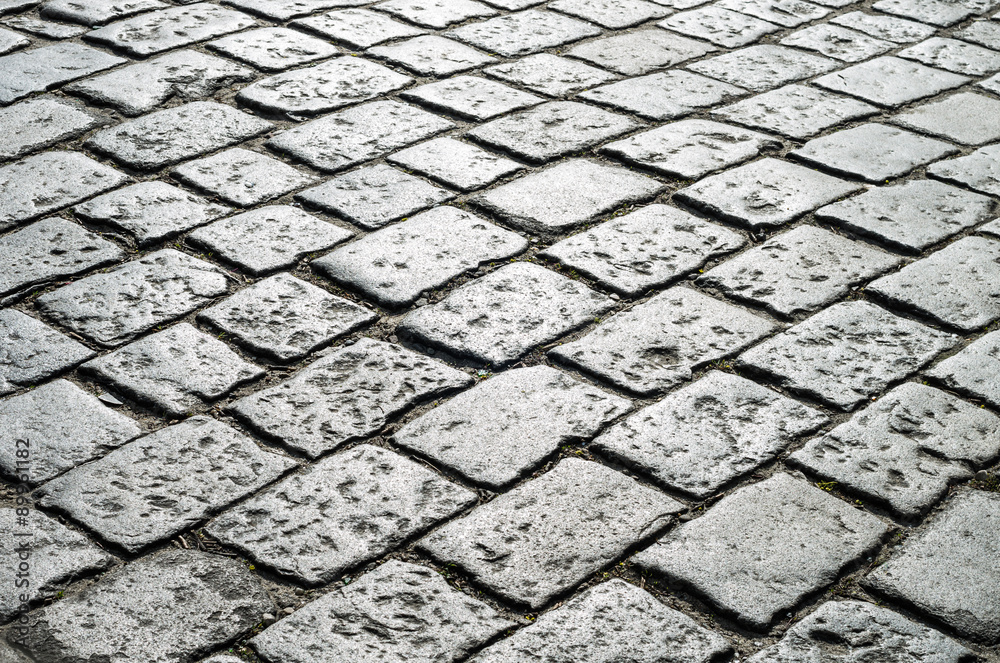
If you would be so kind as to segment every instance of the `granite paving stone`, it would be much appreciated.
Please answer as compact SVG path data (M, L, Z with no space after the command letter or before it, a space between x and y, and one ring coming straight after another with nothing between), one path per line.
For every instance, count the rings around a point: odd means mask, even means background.
M1000 73L990 78L978 82L977 86L989 92L996 94L1000 94Z
M339 588L310 603L290 617L270 627L252 640L253 647L264 656L287 663L311 663L321 656L329 656L339 660L423 660L450 663L460 660L477 648L512 626L513 622L503 617L488 605L452 588L437 572L429 568L391 559L346 587Z
M995 0L963 0L959 3L952 0L881 0L874 4L873 8L879 11L942 27L947 27L979 13L985 12L996 8L998 4Z
M927 173L932 176L955 184L962 185L979 192L995 196L1000 196L1000 162L997 157L1000 153L1000 145L988 145L968 155L932 164L927 169Z
M635 31L591 41L578 45L567 51L567 55L584 60L600 67L628 76L635 76L649 73L657 69L665 68L691 59L700 57L717 49L710 45L658 29L654 28Z
M510 57L530 54L600 34L601 30L592 24L542 9L527 9L527 10L464 25L449 31L445 35L479 48L489 53Z
M399 96L410 101L472 121L484 121L509 112L542 103L544 99L533 94L516 89L488 79L472 76L455 76L443 81L430 83L404 91Z
M5 55L28 45L31 43L29 39L18 33L10 30L0 29L0 55Z
M670 11L661 5L643 0L556 0L549 4L548 8L589 21L607 29L622 29L634 26L667 15Z
M898 52L899 57L915 60L929 66L971 76L982 76L1000 71L1000 53L956 39L934 37Z
M458 473L472 482L500 491L534 470L564 445L588 441L598 433L602 427L631 409L630 401L573 379L564 373L547 366L536 366L507 371L484 381L404 426L393 435L394 442Z
M5 440L26 440L30 453L30 468L24 473L18 471L16 445L6 444L0 448L0 469L9 477L21 477L24 484L35 485L44 482L65 471L94 458L98 457L138 436L141 430L137 422L109 408L92 395L66 380L58 379L0 402L0 430Z
M5 105L35 93L55 88L64 83L125 63L126 59L77 43L67 42L46 45L41 47L0 57L0 105Z
M737 361L737 367L765 375L790 391L805 395L837 409L849 411L882 391L891 383L908 377L930 362L936 355L956 344L958 337L897 316L866 301L851 301L834 305L742 354Z
M556 97L567 96L616 79L616 75L578 61L546 53L539 53L508 62L487 67L483 72L488 75L510 83L514 83L538 93Z
M405 216L452 199L455 195L426 181L383 164L379 164L355 170L328 180L320 185L297 194L296 199L312 206L339 216L366 230L374 230ZM396 152L397 157L407 151Z
M994 236L1000 238L1000 218L999 218L985 224L977 229L977 232Z
M372 435L385 425L389 419L421 402L470 385L472 381L467 375L446 365L398 346L362 337L355 343L343 346L303 368L287 381L238 400L228 409L242 421L257 431L313 458L323 454L347 442Z
M680 526L649 548L633 557L633 563L685 587L743 625L755 631L764 631L784 612L795 607L807 597L834 583L841 571L874 549L889 528L872 515L859 510L807 483L782 472L764 481L744 487L720 500L703 516ZM741 541L739 546L731 545L732 540Z
M228 279L217 267L173 249L162 249L103 272L97 273L43 295L36 300L39 308L47 317L105 346L117 346L152 328L185 315L226 292Z
M330 57L339 53L338 49L327 41L306 35L298 31L281 27L272 27L253 30L228 36L207 43L205 47L265 71L281 71Z
M911 607L921 614L929 615L963 637L989 645L1000 643L1000 572L994 562L1000 551L1000 495L979 490L962 490L952 495L944 508L919 531L904 542L899 551L862 581L864 586L879 595Z
M109 354L105 355L86 363L82 370L110 384L122 394L176 417L183 416L202 405L224 397L237 387L262 377L265 370L244 360L221 341L200 331L188 323L183 322L129 344Z
M320 585L331 581L346 570L377 558L475 503L476 494L444 479L422 465L396 453L379 447L364 444L327 458L220 515L206 529L211 535L283 575L310 585Z
M182 182L214 195L231 204L247 207L262 203L316 182L316 177L298 170L278 160L259 153L241 148L232 148L216 154L182 164L171 171L171 175Z
M505 266L454 290L443 300L433 305L419 308L407 315L396 330L423 343L443 348L453 354L500 367L515 361L537 346L545 344L590 322L613 307L613 301L579 283L532 263L518 262Z
M494 62L496 58L459 42L436 35L427 35L368 49L367 54L373 57L384 59L393 64L403 67L423 76L443 77L473 69Z
M859 31L874 37L900 44L914 43L935 34L935 28L926 24L881 14L871 14L859 11L853 11L833 17L829 22Z
M400 308L411 304L427 291L440 288L459 275L474 270L484 263L503 261L525 251L529 245L527 240L517 234L494 225L482 218L454 207L442 206L419 214L407 220L375 232L335 250L312 263L313 267L336 282L357 291L389 308Z
M68 39L80 36L89 30L85 27L36 19L23 16L16 16L2 20L5 26L50 39Z
M276 21L281 22L329 9L369 4L369 0L225 0L225 4L231 5L249 13Z
M237 560L194 550L168 549L119 568L79 592L30 614L25 649L36 660L64 663L120 657L151 663L167 663L193 659L227 643L260 623L263 614L275 608L259 579ZM178 598L182 595L184 610L178 610ZM7 633L8 643L14 638Z
M726 48L736 48L752 43L769 34L779 31L781 27L770 22L724 8L718 4L711 4L688 11L674 14L662 21L657 25L681 34L706 40L718 46Z
M1000 49L1000 24L994 21L975 21L965 27L952 33L953 37L981 45L994 50Z
M36 492L40 505L65 513L108 541L134 553L193 526L215 512L263 487L297 465L293 459L262 450L250 439L212 418L197 416L129 443L98 460L84 465L48 482Z
M501 663L506 661L534 659L540 663L611 663L617 661L687 661L691 663L709 663L727 655L732 648L722 636L703 627L686 615L668 607L643 590L619 579L612 579L587 590L558 608L543 615L529 626L483 651L471 659L469 663Z
M4 15L14 13L21 11L28 10L40 3L39 0L0 0L0 15Z
M828 57L847 62L858 62L897 48L895 44L840 26L825 23L808 27L787 36L780 41L781 45L794 47L816 52Z
M564 161L543 171L535 172L502 185L476 197L473 202L518 227L547 234L562 232L627 204L632 204L653 198L665 188L660 182L618 166L608 165L585 159L574 159Z
M486 18L496 16L499 12L489 6L475 0L387 0L374 5L374 8L425 28L442 30L453 24L461 23L474 18Z
M864 102L803 85L791 84L732 104L713 111L713 115L720 119L802 140L807 139L838 124L874 115L880 112L877 108Z
M550 357L578 368L636 394L652 397L691 378L694 370L734 354L767 336L778 328L773 322L742 309L682 286L676 286L645 302L609 318L582 339L563 344L549 351Z
M69 370L95 355L94 351L22 312L11 309L0 309L0 379L0 395L7 394L23 387L30 387L59 373Z
M804 214L862 189L861 185L832 177L804 167L773 158L765 158L709 177L675 193L675 199L725 220L755 229L776 227L794 220Z
M139 247L155 244L213 220L230 212L231 208L214 203L161 181L150 181L137 183L97 197L73 207L73 213L91 223L106 225L125 231L135 238Z
M712 370L703 378L670 394L662 400L636 413L598 437L589 448L652 477L659 483L700 500L706 499L723 487L770 461L799 438L815 431L829 421L824 414L741 377Z
M926 374L948 387L957 391L985 401L995 407L1000 407L1000 336L1000 332L994 331L977 339L957 353L927 370Z
M604 85L580 94L580 98L655 120L669 120L748 94L745 90L732 85L680 70L672 70Z
M688 65L689 70L757 92L763 92L792 82L826 73L840 66L837 61L782 46L770 45L758 45L747 47Z
M417 172L457 190L467 192L490 185L498 179L524 169L523 165L515 161L450 137L444 137L430 140L388 156L389 161L403 168Z
M626 476L597 463L567 457L550 471L473 510L469 515L448 523L419 542L418 546L443 564L454 563L465 571L479 584L509 601L535 609L542 607L592 574L612 564L631 546L655 534L669 523L671 515L683 509L681 504Z
M892 56L881 56L817 78L812 82L817 86L839 93L857 97L879 106L896 107L963 85L971 80L964 76L932 68Z
M242 289L227 299L199 313L198 320L226 333L227 339L274 360L285 362L301 358L314 350L377 320L378 316L365 308L288 274L279 273Z
M829 14L831 10L814 3L803 0L720 0L716 4L720 7L739 12L778 24L786 28L791 28L823 18Z
M167 8L169 5L158 0L88 0L85 4L74 0L49 0L40 7L40 14L47 18L75 23L93 27L106 24L113 21L154 10Z
M333 40L353 49L364 49L390 40L426 34L426 31L392 19L383 14L365 9L352 8L339 10L294 21L291 25Z
M26 100L6 108L0 108L0 155L0 159L17 158L37 150L77 136L96 127L105 125L110 121L107 117L70 100L47 96L42 96Z
M900 125L941 137L964 144L977 146L1000 140L1000 124L996 120L1000 112L1000 101L979 94L967 93L959 93L940 101L932 102L915 108L895 116L891 120Z

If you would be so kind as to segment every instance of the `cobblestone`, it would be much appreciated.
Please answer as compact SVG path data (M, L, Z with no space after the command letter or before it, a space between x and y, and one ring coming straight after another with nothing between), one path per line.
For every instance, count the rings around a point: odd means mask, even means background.
M600 30L593 25L556 13L538 9L529 10L464 25L445 34L486 51L508 57L525 55L600 34Z
M935 37L898 52L899 57L915 60L932 67L970 76L982 76L1000 71L1000 54L985 48L954 39L941 38Z
M802 140L843 122L859 119L879 113L877 108L861 101L828 93L814 88L793 84L746 99L714 111L714 115L725 120Z
M970 81L967 77L931 68L891 56L882 56L815 79L814 84L832 91L857 97L879 106L896 107L958 87Z
M426 84L400 93L403 98L437 110L443 111L471 121L483 121L511 111L542 103L544 99L535 95L515 89L494 81L472 76L457 76L444 81Z
M126 62L124 59L84 45L73 43L59 43L0 57L0 104L7 104L35 93L51 89L65 83Z
M829 22L851 28L877 38L900 44L906 44L919 41L934 34L936 29L925 24L882 14L870 14L859 11L855 11L835 16Z
M495 9L474 0L432 0L425 2L418 0L387 0L376 5L378 9L420 26L431 29L444 29L453 24L461 23L474 18L487 18L499 14Z
M75 137L93 128L107 124L107 118L80 105L69 101L52 97L37 97L0 110L0 131L4 137L0 142L0 158L5 159L17 158L41 148L47 147L66 139Z
M94 27L109 23L115 20L125 18L152 10L168 8L168 5L157 0L92 0L85 5L71 0L49 0L40 7L40 14L45 17Z
M3 21L4 25L50 39L67 39L77 37L87 32L87 28L33 19L21 16L9 18Z
M30 44L30 40L16 32L10 30L0 29L0 55L4 55L24 47Z
M655 120L665 120L685 115L746 94L743 89L685 71L669 71L609 84L584 92L580 98Z
M430 140L413 147L402 150L389 157L390 161L400 166L420 173L430 178L462 191L470 191L488 186L498 179L523 169L522 164L455 139L446 137Z
M634 26L667 15L671 11L655 3L638 0L557 0L548 5L551 9L586 20L608 29L622 29Z
M742 13L732 11L717 4L713 4L685 12L673 14L657 25L690 36L704 39L724 48L737 48L754 42L767 35L780 30L780 26Z
M717 4L721 7L739 12L778 24L786 28L791 28L823 18L829 14L831 10L814 3L796 0L720 0Z
M703 43L656 29L647 29L588 42L574 47L566 53L570 56L584 60L603 68L628 76L636 76L702 56L717 49Z
M281 22L320 11L337 7L349 7L358 5L367 4L367 0L226 0L226 4L228 4L255 15Z
M976 146L1000 140L1000 129L996 125L995 118L1000 111L1000 101L981 95L968 93L959 93L938 102L929 103L894 117L893 121L904 126L952 140L963 144Z
M927 371L927 375L931 376L950 388L983 400L995 407L1000 407L1000 384L996 379L996 371L1000 366L1000 332L992 332L981 337L962 349L959 353L946 359Z
M232 148L211 156L188 162L172 170L171 174L177 179L196 188L214 195L229 203L240 206L250 206L262 203L313 183L316 178L293 168L273 158L243 148Z
M94 356L94 351L25 314L11 309L0 309L0 359L0 395L8 394L22 387L29 387L57 374L68 370Z
M206 2L202 2L179 7L172 7L116 22L88 33L87 40L108 45L134 56L142 57L166 51L241 30L255 25L255 21L246 14Z
M894 49L897 45L840 26L828 24L821 24L808 27L789 35L781 40L780 44L816 52L822 55L847 62L859 62Z
M295 30L280 28L262 28L229 36L209 42L205 47L265 71L281 71L335 55L339 52L336 47L323 40L305 35Z
M495 61L494 57L458 42L435 35L415 37L402 42L372 48L368 52L370 56L381 58L410 70L420 75L442 77L476 68Z
M509 62L485 68L484 73L504 81L518 84L539 93L559 97L566 96L615 79L615 75L600 69L569 59L546 53L540 53Z
M995 196L1000 196L1000 165L998 165L997 156L1000 152L1000 145L991 145L979 149L971 154L933 164L926 169L928 174L946 181L965 186L979 192Z
M965 2L957 3L946 0L881 0L872 6L876 10L943 27L953 25L975 14L996 8L996 3L992 0L969 0Z
M781 46L752 46L701 61L688 66L689 70L754 91L760 92L779 87L785 84L822 74L838 67L836 61Z

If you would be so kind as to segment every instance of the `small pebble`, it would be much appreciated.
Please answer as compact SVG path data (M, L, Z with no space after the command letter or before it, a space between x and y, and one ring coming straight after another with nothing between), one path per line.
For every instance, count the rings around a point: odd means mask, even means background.
M276 620L276 616L270 613L265 613L262 618L262 622L265 624L273 624Z
M612 293L610 296L610 300L611 299L614 301L620 301L620 296L617 294Z
M990 477L989 473L984 470L980 470L974 475L974 480L978 482L987 482Z
M98 399L106 404L113 406L119 406L123 405L122 401L107 393L103 393L98 396Z
M424 306L428 304L428 299L424 297L420 297L422 298L417 299L415 303L416 306L421 307L419 306Z

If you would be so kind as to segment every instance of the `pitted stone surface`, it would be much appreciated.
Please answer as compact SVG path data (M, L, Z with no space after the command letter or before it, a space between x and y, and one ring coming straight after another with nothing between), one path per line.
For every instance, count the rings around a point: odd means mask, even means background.
M31 386L61 372L66 371L96 355L92 350L23 313L10 309L0 309L0 395L10 393L21 387Z
M476 68L494 61L494 57L458 42L435 35L415 37L405 41L372 48L367 52L371 56L384 59L392 63L406 68L420 75L442 77Z
M3 20L4 25L35 35L45 37L49 39L68 39L80 36L88 31L85 27L34 19L23 16L18 16Z
M282 574L311 585L324 584L339 576L345 570L375 559L476 502L476 494L447 481L418 463L385 449L364 444L325 459L301 473L288 478L249 500L221 514L206 528L210 534Z
M588 23L553 12L536 9L527 10L474 23L470 23L449 31L446 35L480 48L487 52L509 57L525 55L600 34L600 29Z
M0 57L0 104L8 104L36 92L48 90L65 83L126 62L127 60L81 44L73 43L57 43L22 52Z
M1000 140L1000 127L995 120L1000 113L1000 101L979 94L959 93L940 101L929 103L894 117L892 121L901 125L968 145L981 145Z
M904 543L899 551L863 581L867 588L895 602L901 602L922 614L929 615L965 637L991 646L1000 641L1000 570L994 562L1000 554L1000 494L974 490L964 490L954 494L947 502L945 508L926 524L924 528Z
M698 62L688 66L690 70L754 91L760 92L779 87L786 84L825 73L838 67L839 63L833 60L781 46L767 45L758 45L745 48Z
M189 528L231 503L256 491L296 465L292 459L263 451L249 439L214 419L198 416L129 443L98 460L75 469L47 483L37 493L40 505L62 511L105 539L133 553Z
M252 206L272 199L315 182L316 178L268 156L241 148L232 148L211 156L186 163L170 171L175 178L194 187L215 195L227 202L241 206Z
M337 7L350 7L359 5L368 4L368 0L226 0L226 4L233 6L253 14L281 22L294 18Z
M326 41L286 28L262 28L225 37L208 43L206 47L265 71L281 71L335 55L339 52L337 48Z
M669 71L630 79L589 90L581 94L581 98L655 120L665 120L689 114L696 111L746 94L745 90L725 83L684 71Z
M473 18L493 17L499 13L495 9L474 0L387 0L374 6L379 10L388 13L420 26L432 29L444 29L455 23L461 23Z
M772 158L766 158L704 179L694 185L678 191L674 196L680 201L714 216L755 229L775 227L785 224L812 210L862 189L861 185L832 177L807 168Z
M485 262L505 260L526 250L529 244L523 237L498 227L479 217L453 207L445 206L424 212L403 222L378 231L338 249L312 263L313 267L340 284L356 290L390 308L398 308L413 303L424 292L441 287L460 274L473 270Z
M968 26L953 33L953 37L978 44L994 50L1000 49L1000 24L989 21L974 21Z
M440 562L457 564L490 591L516 603L537 609L597 571L609 565L629 547L654 534L668 523L671 515L684 508L678 502L602 465L574 458L566 458L550 471L475 509L466 517L452 521L422 540L418 545Z
M789 458L790 462L865 497L889 505L892 510L905 517L917 517L942 498L951 484L971 478L972 473L967 465L979 466L1000 456L1000 439L991 433L1000 429L1000 418L942 391L908 381L892 390L878 401L826 435L813 439Z
M292 25L344 44L353 49L364 49L390 40L426 34L425 31L394 20L382 14L364 9L344 9L295 21Z
M631 27L669 14L670 10L658 4L644 0L556 0L548 5L548 8L586 20L608 29L621 29Z
M1000 219L996 219L981 226L977 231L980 233L991 235L995 237L1000 237Z
M879 112L877 108L866 103L813 88L800 85L789 85L724 107L713 112L719 118L798 139L806 139L824 130L841 123L873 115Z
M37 660L66 663L123 657L127 660L162 663L193 659L229 642L259 623L263 614L275 608L261 582L237 560L191 550L169 549L121 567L83 590L31 614L25 649ZM184 597L182 610L178 610L178 597Z
M110 242L76 224L57 217L51 217L34 223L13 233L0 237L0 294L6 294L74 275L124 259L126 253Z
M822 55L846 62L855 62L862 61L896 48L895 44L840 26L829 24L822 24L809 27L791 34L781 40L780 45L795 47L817 52Z
M140 428L135 421L110 409L93 396L68 381L59 379L22 394L0 402L0 434L11 443L0 446L0 469L9 477L19 476L14 440L25 440L30 445L30 467L23 482L32 485L41 483L65 471L114 449L140 434Z
M469 191L485 187L500 178L523 169L523 164L449 137L431 140L393 154L388 160L402 167L417 172L461 191Z
M848 411L880 392L889 384L907 377L931 361L936 355L954 345L958 337L894 315L868 302L854 301L834 305L744 353L738 358L738 366L768 375L789 390L807 395L835 408Z
M510 83L515 83L539 93L559 97L572 94L618 78L614 74L573 60L546 53L540 53L513 61L488 67L483 71L488 75Z
M30 44L30 40L16 32L4 29L0 29L0 55L4 55L24 47Z
M550 234L564 231L624 205L637 203L654 197L665 188L660 182L618 166L611 166L583 159L576 159L563 162L543 171L533 173L491 190L475 198L474 202L511 223L526 229Z
M0 110L0 159L10 159L19 157L41 148L47 147L63 140L75 137L91 129L109 123L105 116L89 110L77 103L64 99L45 96L30 99Z
M669 395L657 403L636 413L598 437L589 448L640 471L668 487L699 499L707 498L729 483L773 459L797 439L828 423L828 418L819 412L743 378L731 374L712 371L706 377Z
M425 343L444 348L455 355L469 357L479 362L502 366L517 360L536 346L544 344L580 327L611 309L614 303L608 298L578 283L532 263L518 262L503 267L481 278L457 288L439 303L418 309L409 314L398 327L399 331Z
M235 415L261 433L314 458L347 442L374 434L392 417L423 401L469 385L473 381L468 376L443 364L397 346L361 337L355 344L344 346L305 367L286 382L238 400L230 408Z
M788 474L780 473L766 480L743 488L722 499L703 516L680 526L651 547L631 558L634 564L682 585L747 627L759 631L766 630L780 613L795 607L806 597L834 583L842 570L876 547L888 529L880 520Z
M709 259L740 249L746 242L740 235L718 225L706 222L677 208L654 204L574 235L544 250L542 254L591 277L610 289L629 296L636 296L652 288L667 285L704 265Z
M21 11L27 10L38 4L40 0L0 0L0 15L4 15L14 13Z
M935 37L898 52L899 57L915 60L932 67L970 76L982 76L1000 71L1000 53L975 45L954 39Z
M655 69L671 66L691 59L700 57L715 50L713 46L653 28L618 35L584 43L574 47L566 53L570 56L581 59L603 68L628 76L635 76L648 73Z
M470 659L471 663L501 663L518 660L534 660L540 663L610 663L626 660L640 662L664 661L669 662L709 663L727 655L731 647L722 637L700 626L689 617L666 606L641 589L618 579L613 579L587 590L564 605L542 616L532 624Z
M320 185L298 194L295 198L307 204L337 215L366 230L374 230L407 215L452 199L454 195L419 178L382 164L359 169L331 179Z
M976 191L1000 197L1000 145L991 145L979 149L971 154L933 164L926 169L928 174L947 181L966 186Z
M257 366L243 360L224 343L199 331L188 323L181 323L163 331L150 335L87 363L82 369L109 383L122 393L142 403L148 404L173 416L183 416L203 403L218 400L242 384L258 379L264 375L264 371Z
M812 83L835 92L856 97L880 106L897 107L963 85L971 80L964 76L931 68L892 56L882 56L818 78Z
M252 640L253 647L265 656L288 663L312 663L322 656L362 662L412 659L450 663L462 659L473 650L514 625L487 605L451 588L437 572L429 568L394 560L390 560L346 587L338 589L305 606L290 618L272 626Z
M873 37L893 42L899 44L906 44L916 42L926 38L935 33L935 29L925 24L887 15L865 13L858 10L833 17L830 22L860 31Z
M157 9L163 9L170 6L158 0L89 0L85 3L81 3L74 0L50 0L41 5L40 14L44 17L92 26L103 25L115 20Z
M224 273L214 266L172 249L163 249L101 273L95 274L41 296L37 300L40 310L48 317L106 346L117 346L156 326L185 315L214 298L226 292L227 282Z
M911 661L925 661L929 663L961 663L973 656L972 652L934 630L911 621L890 610L867 603L853 601L830 601L789 629L781 640L750 658L748 663L783 663L793 661L821 660L825 663L846 663L850 661L877 660L886 663L907 663Z
M487 79L471 76L455 76L447 80L426 84L403 92L399 95L408 100L473 121L483 121L511 111L543 103L544 99L533 94L521 91Z
M483 382L404 426L394 436L395 442L457 472L471 481L494 490L501 490L528 474L564 445L589 440L606 424L631 409L629 401L577 381L546 365L504 372Z
M714 361L735 354L777 329L768 319L678 285L633 308L610 317L584 338L560 346L550 351L549 355L637 394L652 396L691 378L693 371Z
M739 12L789 28L794 27L823 18L829 14L831 10L811 2L799 0L720 0L717 5L723 8Z
M957 354L946 359L930 369L926 373L948 387L986 401L995 407L1000 407L1000 381L997 377L1000 366L1000 332L992 332L981 337L964 348Z
M255 21L246 14L205 2L179 7L172 7L117 22L89 33L88 40L108 45L134 56L142 57L184 46L248 28L255 25Z
M876 10L943 27L950 26L978 13L985 12L997 8L996 0L965 0L958 2L951 0L881 0L872 6Z
M780 30L780 26L751 16L724 8L717 4L704 6L690 11L673 14L657 25L686 35L704 39L724 48L734 48L747 45L767 35Z
M138 183L97 197L73 208L76 215L92 223L105 224L124 231L135 237L139 246L154 244L211 221L230 212L231 208L216 204L160 181Z
M320 170L334 171L382 156L390 152L454 127L450 121L407 104L394 101L375 101L331 114L281 132L268 141L268 146L280 153L286 153Z

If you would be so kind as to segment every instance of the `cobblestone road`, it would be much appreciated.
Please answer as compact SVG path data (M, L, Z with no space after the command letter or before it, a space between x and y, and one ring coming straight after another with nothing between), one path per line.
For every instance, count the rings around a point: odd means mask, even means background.
M1000 658L1000 0L220 0L0 0L0 612L0 663L372 662L719 663L956 663Z

